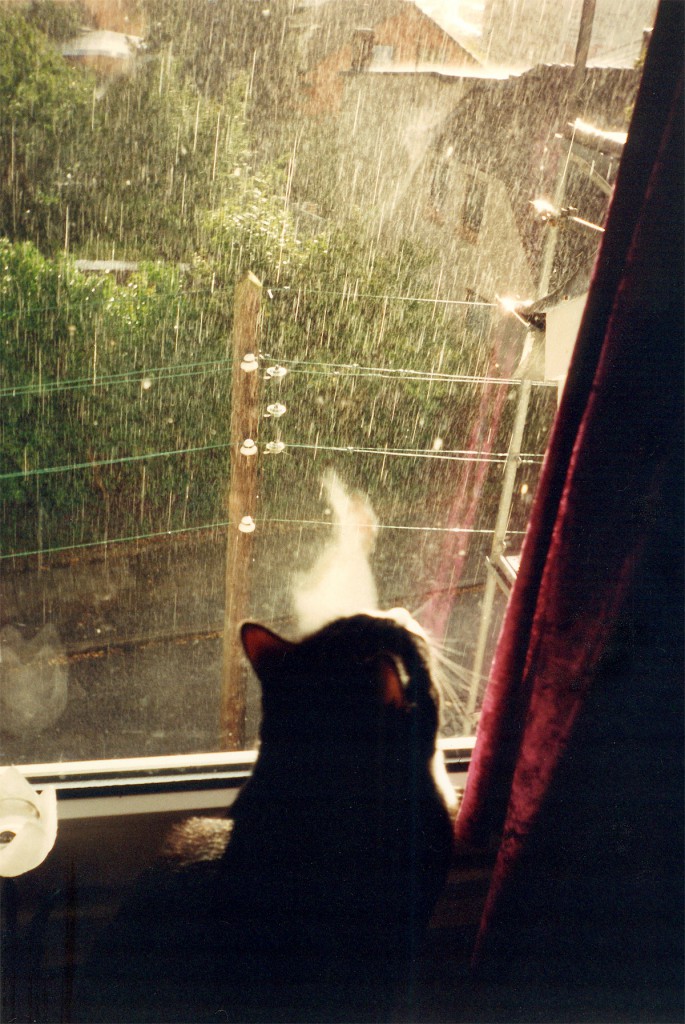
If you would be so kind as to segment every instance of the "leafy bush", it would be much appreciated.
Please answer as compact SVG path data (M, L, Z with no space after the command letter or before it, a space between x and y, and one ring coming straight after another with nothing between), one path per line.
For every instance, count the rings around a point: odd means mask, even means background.
M136 522L136 532L144 532L158 517L163 491L166 511L173 521L173 497L178 493L205 506L204 491L189 497L186 484L193 475L186 458L160 460L146 498L140 499L142 455L213 444L230 402L230 381L226 361L225 331L206 330L202 296L184 285L180 271L159 265L144 265L123 285L108 276L94 277L79 273L70 259L47 260L29 243L13 244L0 240L0 279L3 408L2 417L3 472L0 481L4 543L26 551L38 546L36 531L40 522L43 547L90 541ZM194 400L183 385L189 364L204 364L190 382L203 381ZM83 467L54 472L53 467Z

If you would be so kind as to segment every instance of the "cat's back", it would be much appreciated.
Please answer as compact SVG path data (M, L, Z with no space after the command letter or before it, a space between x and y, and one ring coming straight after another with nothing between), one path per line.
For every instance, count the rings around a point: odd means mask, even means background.
M245 998L259 1006L285 988L318 993L317 1012L321 1020L332 987L357 992L398 980L415 956L450 862L452 839L450 816L431 772L438 724L438 700L425 641L394 616L357 615L335 621L301 642L287 641L257 623L242 626L242 643L262 685L261 743L253 774L230 809L231 821L189 820L171 834L158 864L143 878L120 918L105 959L109 969L119 964L115 997L125 1001L133 947L147 952L148 966L138 971L136 988L152 1017L128 1015L126 1019L173 1019L169 1000L191 1019L204 1019L190 998L223 1000L226 1019L241 1019ZM232 1000L236 1017L226 1008Z
M233 809L234 831L223 858L222 875L226 900L281 924L288 943L297 927L326 945L337 943L337 954L358 959L361 950L393 947L398 952L415 948L446 874L453 836L449 814L432 772L438 724L438 699L425 640L392 617L363 614L340 619L300 643L286 642L258 626L244 626L243 641L263 687L262 744L254 774Z

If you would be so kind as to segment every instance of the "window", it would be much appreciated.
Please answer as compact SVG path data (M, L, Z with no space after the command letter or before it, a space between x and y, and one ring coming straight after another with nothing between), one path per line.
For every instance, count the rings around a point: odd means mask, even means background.
M437 155L434 160L431 174L430 193L430 204L434 214L442 220L443 208L449 197L450 174L454 152L454 147L450 145L445 148L443 152Z
M465 179L464 194L460 224L466 235L471 239L476 240L482 225L487 195L487 185L477 174L468 174Z
M386 66L391 64L393 60L394 48L392 45L373 45L372 62L373 66Z
M516 4L502 0L480 36L435 22L436 52L451 53L447 38L465 48L478 65L372 73L393 54L374 43L374 4L361 30L344 0L318 5L219 5L197 0L124 0L101 16L91 4L2 5L0 37L11 72L0 82L0 340L3 355L0 382L0 760L5 763L97 762L108 759L209 755L254 747L259 721L259 693L236 648L236 618L253 617L294 635L293 591L332 535L332 517L321 482L327 469L367 496L380 523L371 562L382 606L405 605L433 632L449 663L443 739L471 736L553 418L571 343L558 337L536 341L554 355L554 377L526 375L527 302L544 305L548 330L560 295L581 303L638 82L641 32L629 23L598 24L592 47L605 59L588 63L572 117L568 116L574 69L545 55L575 43L551 15L520 44L524 68L511 74L504 56L509 20L528 25Z

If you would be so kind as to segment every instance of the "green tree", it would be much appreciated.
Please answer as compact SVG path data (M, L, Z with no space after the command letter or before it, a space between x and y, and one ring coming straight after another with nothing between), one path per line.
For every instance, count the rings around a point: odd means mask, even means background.
M94 108L92 132L79 150L65 198L72 212L72 238L75 245L107 252L113 246L129 258L141 257L174 259L189 258L197 247L203 212L242 190L241 180L247 172L248 150L237 85L220 103L202 96L194 86L184 83L171 52L142 65L134 76L113 81Z
M262 122L281 118L293 99L298 74L297 53L290 44L289 20L293 12L292 0L267 0L257 3L246 0L222 0L218 2L203 0L143 0L146 18L150 28L148 44L152 52L165 52L172 48L185 80L191 82L202 94L221 100L237 76L243 80L243 98L247 115L258 116Z
M26 19L35 28L39 30L49 38L58 42L63 42L77 35L89 21L88 14L82 2L73 2L65 3L58 0L32 0L25 12Z
M206 308L202 266L187 273L159 264L144 265L122 285L110 277L79 274L68 257L44 258L31 243L12 243L0 239L0 344L2 352L0 383L0 426L3 455L0 489L3 550L25 550L81 542L126 532L142 532L176 525L200 515L211 520L226 471L216 472L216 458L226 461L225 439L230 401L230 359L226 359L227 310ZM191 455L147 460L148 455L210 447L204 462Z
M0 13L0 204L0 233L13 238L30 238L55 249L64 241L65 224L62 191L73 155L74 140L82 136L89 123L93 83L88 75L69 67L42 32L30 24L20 13L4 11Z

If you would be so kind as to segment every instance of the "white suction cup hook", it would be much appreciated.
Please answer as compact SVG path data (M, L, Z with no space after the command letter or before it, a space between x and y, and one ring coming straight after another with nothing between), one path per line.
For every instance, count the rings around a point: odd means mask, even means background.
M249 352L244 355L239 367L247 373L252 372L258 369L259 363L257 355L251 352Z
M246 534L254 532L256 526L255 522L251 516L247 515L242 517L238 526L239 531Z
M279 440L268 442L265 446L267 453L274 454L280 453L284 450L286 446L284 442Z
M258 454L258 447L254 440L250 438L246 438L243 442L240 448L240 453L248 457Z
M0 877L15 877L36 867L43 862L55 843L57 828L56 794L54 788L46 787L39 793L31 786L17 769L11 766L0 772Z

